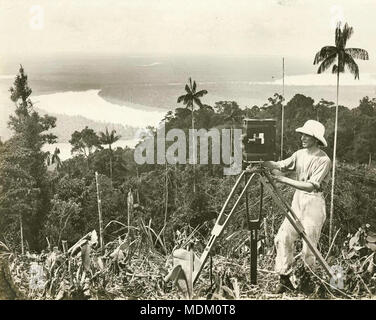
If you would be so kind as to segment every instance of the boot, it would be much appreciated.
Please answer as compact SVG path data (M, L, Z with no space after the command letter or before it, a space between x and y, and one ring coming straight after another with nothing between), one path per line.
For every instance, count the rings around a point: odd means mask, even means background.
M277 294L281 294L287 291L293 291L294 289L294 288L289 278L289 275L280 275L280 282L277 286L275 290L276 295Z
M309 272L305 269L303 274L302 275L299 288L301 292L305 294L306 295L311 295L315 290L315 285Z

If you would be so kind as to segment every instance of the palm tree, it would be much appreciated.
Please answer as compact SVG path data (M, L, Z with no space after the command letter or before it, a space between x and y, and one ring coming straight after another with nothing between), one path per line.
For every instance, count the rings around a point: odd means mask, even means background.
M110 178L112 184L112 159L113 157L112 144L119 140L121 136L120 135L116 135L116 130L112 130L110 134L107 127L106 126L106 131L105 133L101 132L99 133L100 137L100 143L103 145L107 145L109 146L110 158L109 164L110 170Z
M346 23L342 29L340 21L337 25L335 32L335 46L325 46L318 52L317 52L314 60L314 64L320 64L317 73L321 73L328 69L336 61L338 62L332 66L332 73L337 75L337 89L334 137L333 156L333 164L332 179L331 194L330 215L329 238L331 241L333 217L333 211L334 207L333 203L334 197L335 173L337 137L338 119L338 108L339 86L339 74L345 72L345 66L355 77L355 79L359 79L359 69L354 59L368 60L368 53L366 50L358 48L346 48L347 41L349 40L353 33L353 28Z
M193 85L190 77L189 80L189 86L187 83L185 86L186 94L181 96L177 99L177 103L183 102L183 104L187 106L185 107L191 109L192 127L192 133L194 129L194 104L198 105L200 109L201 108L204 107L200 99L202 97L209 92L206 91L208 90L203 90L196 92L197 86L195 81L193 81ZM194 177L193 192L197 191L196 190L195 185L195 157L196 147L194 139L194 134L193 136L193 141L192 139L193 149L193 165Z

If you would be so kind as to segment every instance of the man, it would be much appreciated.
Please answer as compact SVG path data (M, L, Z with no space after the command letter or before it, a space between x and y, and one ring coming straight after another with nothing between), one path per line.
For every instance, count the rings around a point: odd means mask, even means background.
M313 120L308 120L303 126L295 130L302 134L301 138L303 149L298 150L290 157L284 160L276 162L272 161L263 162L262 165L272 170L273 176L275 180L295 188L296 189L292 203L292 208L301 222L309 238L316 247L319 240L322 227L326 218L325 201L322 192L323 184L329 181L331 165L331 161L325 152L320 149L320 145L326 147L327 143L324 137L325 128L320 122ZM294 289L289 278L290 268L293 261L294 249L294 242L298 238L298 234L289 221L285 218L275 238L275 244L277 251L275 266L275 270L280 276L280 283L275 292L282 293L289 289ZM302 255L305 265L313 266L315 262L315 257L304 241L303 244ZM281 174L280 171L295 171L296 179L289 178Z

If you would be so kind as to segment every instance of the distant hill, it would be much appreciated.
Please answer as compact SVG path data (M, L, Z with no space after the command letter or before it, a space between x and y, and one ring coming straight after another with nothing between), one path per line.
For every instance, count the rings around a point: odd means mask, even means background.
M102 131L103 133L106 129L106 126L110 130L115 129L117 134L120 135L122 140L126 140L133 139L138 128L133 127L125 125L94 121L81 116L72 116L57 114L50 113L48 114L57 118L56 124L56 128L50 131L58 136L58 142L68 142L71 138L72 133L76 130L79 131L83 129L87 126L97 132ZM40 114L45 114L45 112L37 109Z
M118 135L120 135L122 140L129 140L134 138L136 131L140 128L137 128L125 125L94 121L81 116L72 116L50 113L48 114L57 118L56 127L51 132L58 136L58 142L67 142L71 139L71 134L76 130L80 131L87 126L97 132L105 130L107 126L109 130L115 129ZM9 119L9 115L14 112L14 108L2 105L1 109L0 126L0 134L1 140L6 140L10 138L11 132L7 125ZM37 112L42 115L46 114L46 111L35 108Z

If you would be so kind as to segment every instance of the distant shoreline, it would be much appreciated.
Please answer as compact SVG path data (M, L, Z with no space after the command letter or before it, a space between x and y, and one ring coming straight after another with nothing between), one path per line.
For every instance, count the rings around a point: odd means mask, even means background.
M98 95L99 96L106 101L112 104L121 105L119 106L124 106L138 110L149 111L156 111L156 110L160 111L164 111L167 113L170 109L171 108L164 107L160 107L154 106L154 107L141 104L137 104L129 101L130 100L124 100L119 98L115 98L105 94L104 89L100 89L102 90L99 90Z
M70 116L80 116L98 122L104 122L139 128L150 126L156 126L164 117L166 112L159 110L155 108L146 110L141 108L135 108L135 104L125 105L121 105L112 103L98 95L99 89L94 90L61 92L53 94L34 96L32 100L38 108L43 110L48 113L52 113Z

